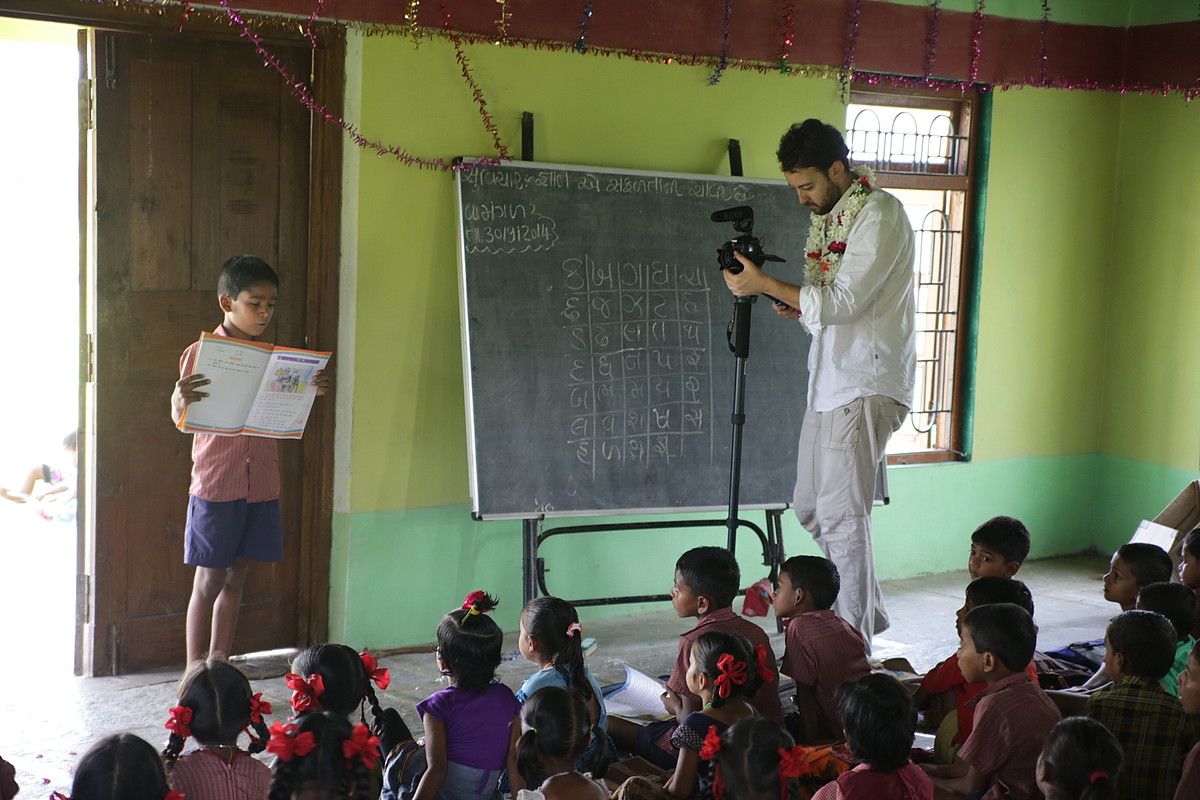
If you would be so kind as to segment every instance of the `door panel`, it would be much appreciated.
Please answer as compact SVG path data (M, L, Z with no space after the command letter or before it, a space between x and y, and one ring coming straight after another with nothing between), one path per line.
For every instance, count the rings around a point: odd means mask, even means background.
M90 565L96 604L84 635L90 639L96 674L127 672L178 664L184 659L184 621L193 570L181 564L192 439L172 428L168 405L182 349L221 320L215 288L222 263L233 254L252 253L265 258L281 274L282 288L275 318L263 339L302 346L306 341L309 156L309 114L243 42L97 32L92 62L96 64L95 143L96 204L94 217L96 325L94 555ZM308 622L297 618L301 581L303 445L281 442L285 557L281 565L251 565L235 647L238 652L299 645ZM309 49L279 47L275 51L296 74L310 74Z

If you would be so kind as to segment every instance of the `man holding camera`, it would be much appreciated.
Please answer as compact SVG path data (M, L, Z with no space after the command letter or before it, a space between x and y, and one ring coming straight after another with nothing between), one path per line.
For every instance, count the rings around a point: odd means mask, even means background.
M870 520L878 466L889 438L902 424L912 403L915 363L913 275L914 259L913 232L898 198L876 188L868 170L850 168L846 143L837 129L814 118L792 126L781 139L777 155L786 180L812 214L803 287L770 277L739 252L742 272L723 271L728 288L737 296L765 294L777 300L775 311L785 318L798 320L813 336L808 358L809 378L807 409L800 434L794 505L796 516L840 572L841 586L834 609L862 633L869 650L873 634L886 630L890 623L875 574Z

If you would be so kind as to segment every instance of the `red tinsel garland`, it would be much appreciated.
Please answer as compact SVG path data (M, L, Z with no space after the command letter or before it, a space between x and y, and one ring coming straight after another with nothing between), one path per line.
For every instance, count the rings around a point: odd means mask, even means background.
M1048 34L1050 19L1050 5L1049 0L1042 0L1042 13L1040 33L1039 72L1037 81L1038 85L1045 87L1049 85L1048 68Z
M794 39L794 0L783 0L782 11L782 30L781 43L779 49L779 71L786 75L789 71L789 62Z
M584 4L581 19L579 25L579 35L574 46L574 50L579 53L584 53L587 48L586 39L588 31L588 27L593 13L593 4L591 0L587 0Z
M978 77L978 71L982 45L982 40L985 0L977 0L976 9L974 14L970 52L970 62L967 81L971 84L976 84Z
M325 0L316 0L313 10L309 16L304 29L304 34L314 49L318 46L316 38L313 32L313 27L315 22L320 16L323 10Z
M729 40L732 10L732 0L725 0L724 12L722 23L722 43L720 60L717 67L710 76L707 82L710 86L718 83L728 66Z
M936 58L938 44L941 12L940 4L942 0L931 0L927 20L926 50L923 65L923 75L927 80L931 78Z
M853 64L860 32L861 22L861 15L863 8L864 0L853 0L849 18L849 29L841 72L841 99L843 103L848 102L849 84L853 75Z

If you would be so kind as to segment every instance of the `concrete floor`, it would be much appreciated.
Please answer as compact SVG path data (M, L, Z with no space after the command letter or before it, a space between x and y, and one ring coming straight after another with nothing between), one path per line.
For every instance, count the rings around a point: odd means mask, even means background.
M53 790L69 791L71 769L80 754L99 738L115 731L132 731L158 746L166 740L163 725L168 708L174 705L177 671L110 678L88 679L41 673L35 681L19 674L30 675L36 652L16 665L11 649L0 667L0 754L16 765L22 798L44 798ZM957 648L953 614L961 604L968 577L965 571L887 582L883 586L894 626L873 642L875 658L902 656L923 672ZM1036 603L1040 647L1046 648L1099 636L1117 608L1103 600L1099 578L1107 567L1106 559L1088 555L1028 563L1018 576L1029 584ZM598 639L598 647L588 661L602 685L623 679L625 661L650 674L668 673L675 657L676 635L690 627L666 606L662 611L590 621L583 615L587 635ZM442 686L431 654L392 656L381 660L392 672L393 682L380 701L395 707L417 729L414 704ZM287 708L288 691L278 677L286 668L286 660L278 658L250 664L247 673L271 676L253 680L254 688L275 704L277 719ZM532 668L516 652L516 634L505 637L508 656L500 668L500 679L515 689ZM783 650L773 617L758 619L772 636L777 654Z

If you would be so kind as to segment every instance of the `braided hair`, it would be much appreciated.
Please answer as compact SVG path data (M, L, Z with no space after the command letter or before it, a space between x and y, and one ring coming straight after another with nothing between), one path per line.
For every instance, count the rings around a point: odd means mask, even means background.
M305 677L316 674L322 677L325 691L318 698L321 708L349 718L357 711L361 722L366 723L364 704L369 704L376 728L382 724L383 711L361 656L357 651L343 644L327 643L312 646L298 654L293 663L292 670L295 674Z
M480 590L471 593L461 608L455 609L444 616L437 629L437 643L445 674L449 676L458 688L475 691L482 691L495 682L497 669L501 661L503 634L497 624L486 614L498 606L497 599Z
M607 747L595 747L588 763L583 765L577 764L590 742L592 727L584 700L578 693L558 686L549 686L539 690L523 704L521 715L523 732L517 744L517 769L527 786L538 787L549 777L545 756L595 775L603 774L607 767Z
M752 797L778 796L780 784L780 750L790 750L795 744L791 736L780 724L758 716L739 721L725 730L721 748L711 762L714 775L718 769L723 779L726 800L741 800Z
M330 711L313 711L294 720L296 737L311 733L314 741L313 749L303 755L293 755L285 761L281 756L276 763L274 773L267 800L291 800L294 793L303 789L320 789L332 800L371 800L369 769L358 759L347 759L343 751L343 742L351 738L352 726L345 717Z
M148 742L130 733L109 735L96 743L80 760L73 781L71 793L72 800L111 800L116 797L125 800L162 800L168 789L166 774L158 752Z
M252 754L260 752L265 748L269 733L265 722L260 715L258 722L252 722L252 692L248 679L236 668L223 660L195 661L187 670L181 680L178 692L179 706L192 709L191 734L202 746L235 745L241 732L252 727L254 731L248 751ZM169 770L173 767L185 744L185 739L176 732L172 732L161 755Z
M731 655L735 663L740 662L745 678L741 683L729 681L729 692L724 696L715 689L711 708L719 708L736 696L747 700L755 695L761 685L762 680L756 668L756 656L748 640L742 636L721 631L711 631L700 635L694 642L692 657L697 670L716 682L723 674L719 664L723 655Z

